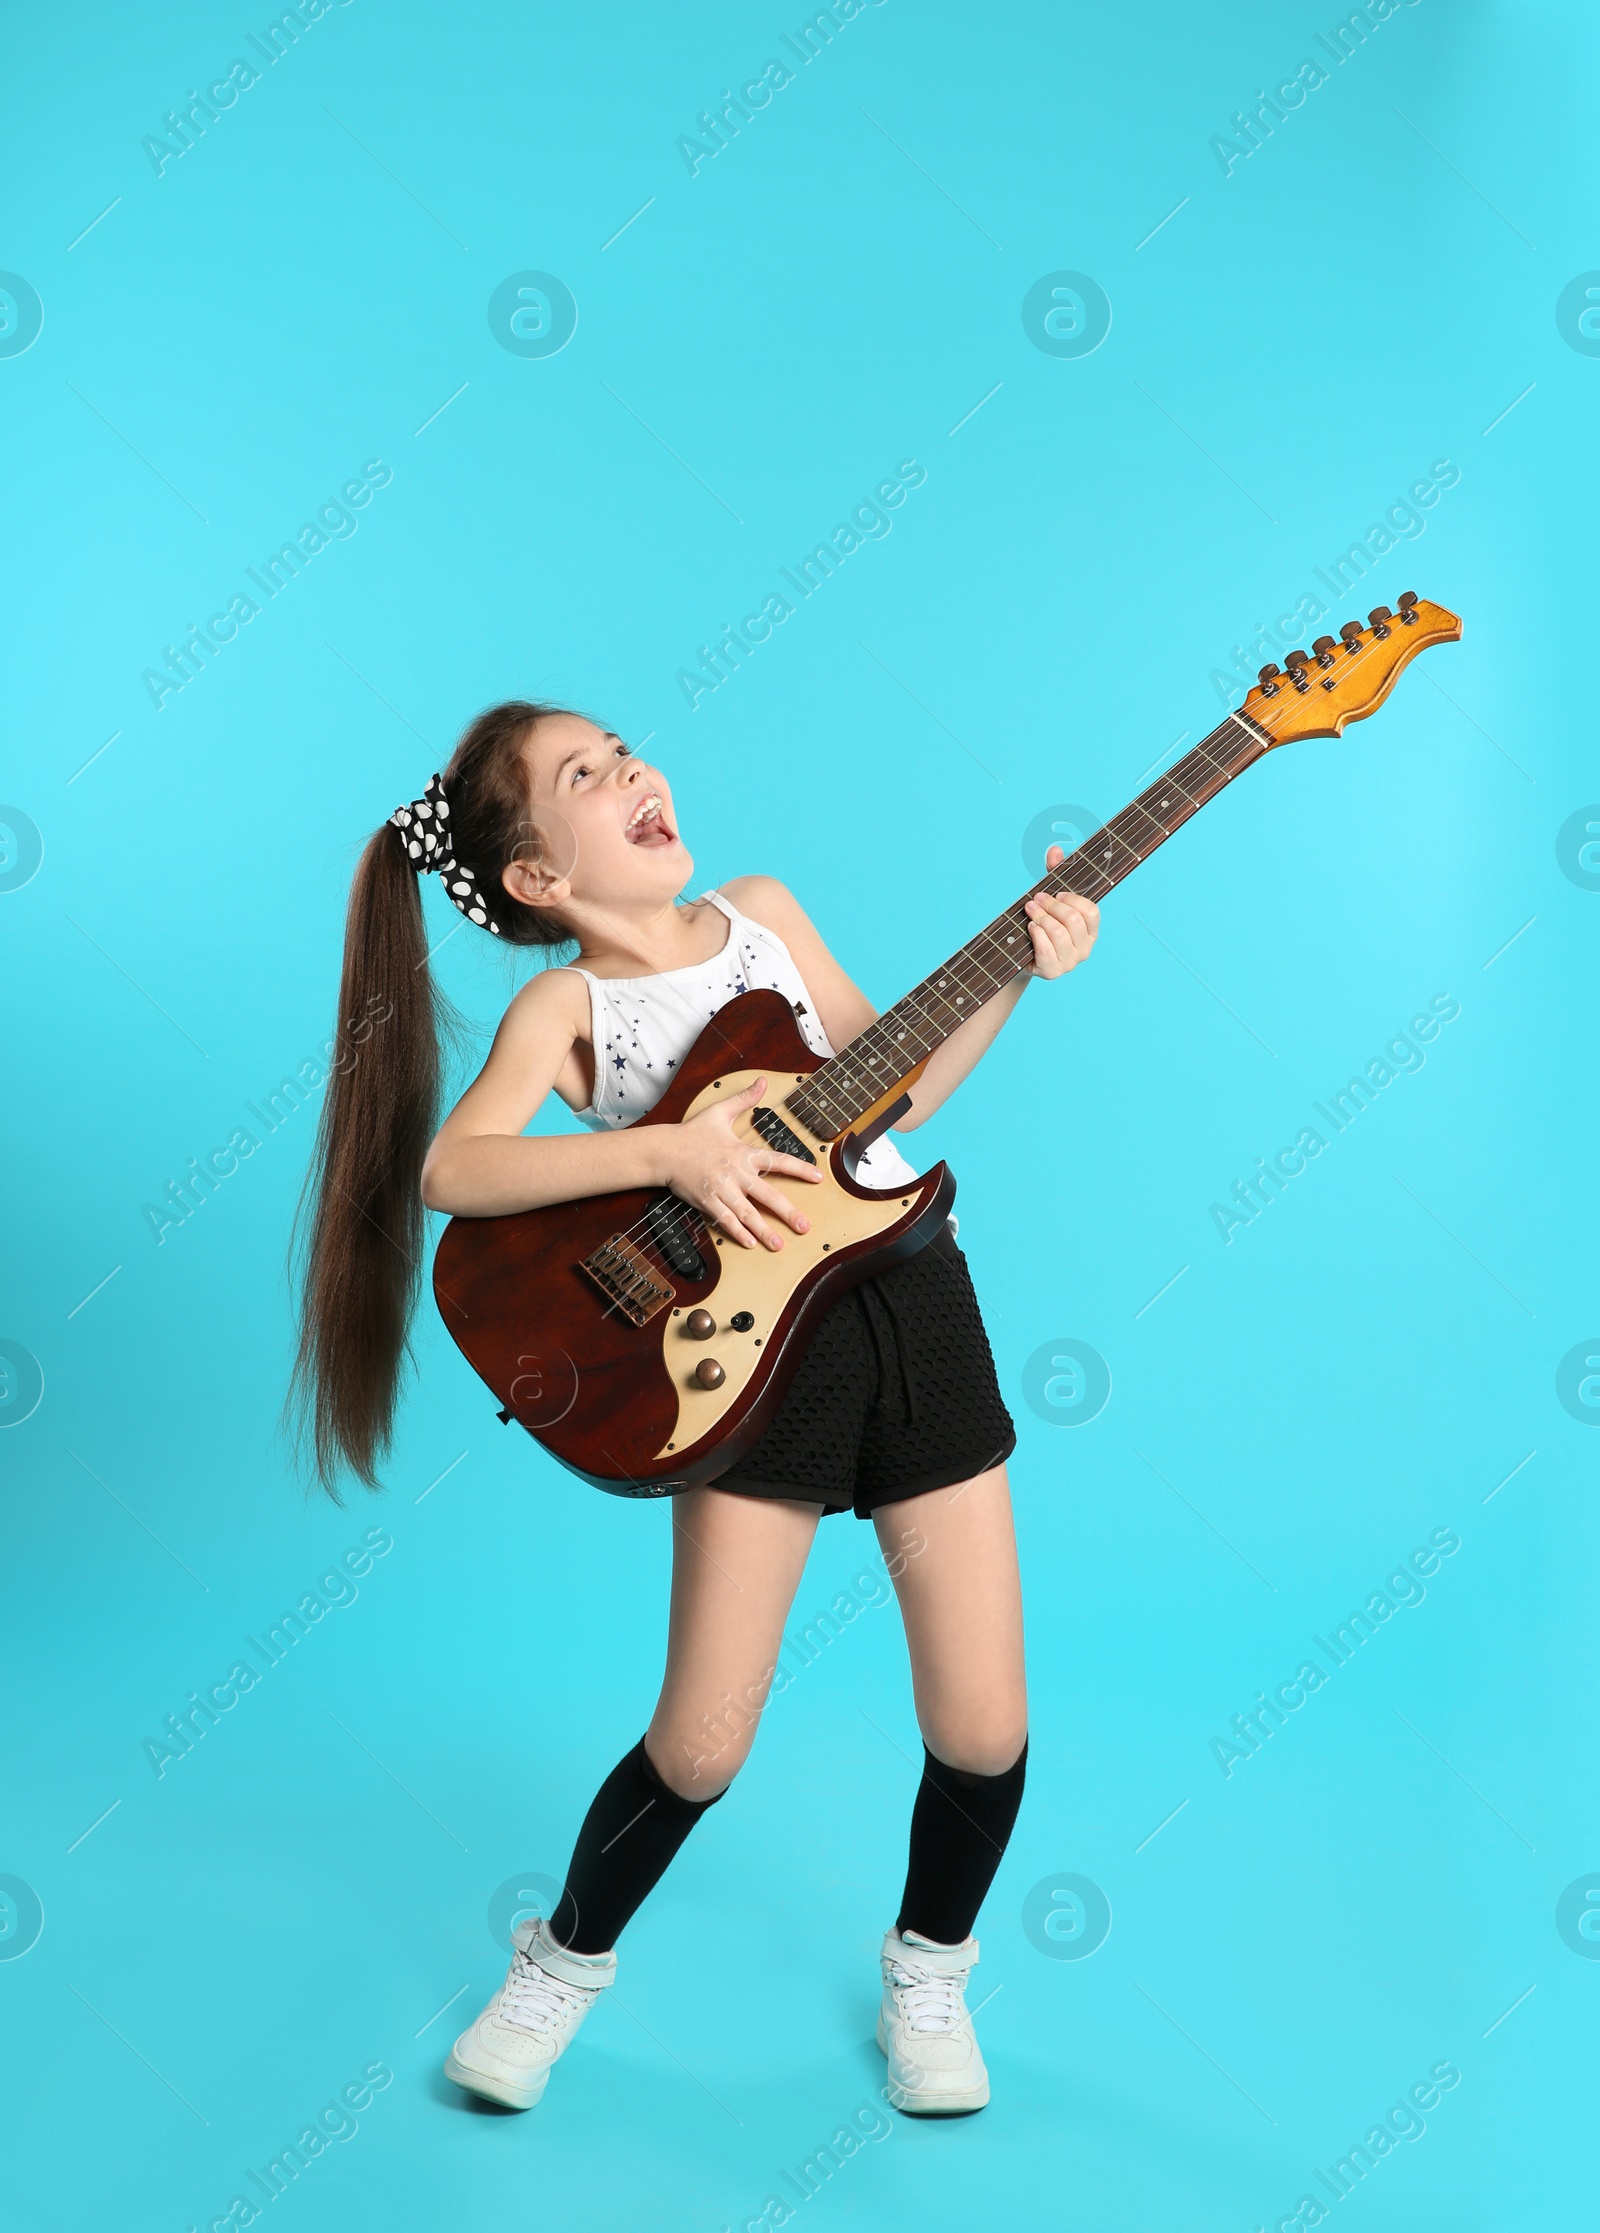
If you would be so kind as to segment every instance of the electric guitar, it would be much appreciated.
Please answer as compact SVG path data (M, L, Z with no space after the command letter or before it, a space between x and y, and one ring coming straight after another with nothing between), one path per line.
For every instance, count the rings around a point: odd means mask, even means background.
M800 1190L810 1229L775 1252L727 1241L700 1212L668 1192L630 1191L490 1218L451 1220L435 1253L434 1294L452 1337L513 1419L592 1485L625 1496L661 1496L713 1479L751 1445L775 1414L819 1318L848 1288L927 1245L946 1219L956 1187L945 1164L892 1191L869 1188L855 1176L861 1153L905 1111L907 1094L936 1048L990 997L1033 964L1026 916L1020 899L838 1053L826 1059L807 1048L787 1001L774 990L749 991L725 1005L705 1028L644 1124L678 1123L765 1074L767 1099L735 1122L752 1141L821 1166L824 1182ZM1025 894L1074 891L1099 900L1204 805L1276 745L1333 734L1375 712L1416 653L1462 634L1457 616L1406 591L1395 614L1379 606L1365 629L1353 622L1264 670L1242 706Z

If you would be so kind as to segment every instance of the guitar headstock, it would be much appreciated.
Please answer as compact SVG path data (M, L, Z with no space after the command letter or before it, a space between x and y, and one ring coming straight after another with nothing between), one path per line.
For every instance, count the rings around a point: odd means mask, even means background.
M1408 591L1401 594L1396 613L1381 605L1371 613L1366 629L1351 621L1340 628L1339 637L1319 636L1309 653L1299 649L1288 653L1284 670L1269 664L1240 709L1278 744L1315 737L1340 735L1348 723L1368 717L1383 703L1404 667L1423 649L1460 639L1463 625L1457 615Z

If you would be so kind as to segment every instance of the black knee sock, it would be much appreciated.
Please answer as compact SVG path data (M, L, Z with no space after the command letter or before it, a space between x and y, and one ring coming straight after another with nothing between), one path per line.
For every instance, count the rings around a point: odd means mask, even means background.
M1000 1774L987 1776L949 1767L925 1749L925 1765L912 1816L908 1873L896 1929L910 1929L941 1944L954 1945L966 1940L998 1867L1015 1822L1024 1789L1027 1739L1015 1763Z
M580 1829L561 1899L549 1923L552 1938L570 1951L585 1954L607 1953L632 1915L653 1888L702 1814L724 1794L694 1802L673 1791L660 1776L641 1741L611 1771L597 1793Z

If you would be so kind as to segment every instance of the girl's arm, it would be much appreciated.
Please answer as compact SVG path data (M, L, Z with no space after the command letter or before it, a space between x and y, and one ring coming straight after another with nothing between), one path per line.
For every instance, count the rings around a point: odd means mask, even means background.
M725 888L734 904L777 933L788 947L815 1002L829 1041L839 1050L875 1020L878 1012L841 968L792 894L774 878L758 876L735 880ZM911 1108L893 1129L904 1133L915 1129L946 1101L988 1049L1031 981L1026 974L993 996L934 1051L917 1083L909 1089ZM1099 911L1093 900L1067 893L1027 901L1034 952L1033 975L1049 979L1064 975L1089 955L1097 934ZM1054 868L1066 855L1057 847L1051 848L1047 864Z
M575 1051L588 1021L587 994L569 971L534 978L518 993L502 1021L484 1067L440 1128L424 1161L420 1190L426 1207L455 1215L493 1216L631 1188L668 1188L699 1208L742 1245L781 1248L783 1239L766 1224L762 1211L801 1233L810 1223L766 1178L770 1174L817 1184L820 1174L809 1165L736 1139L729 1120L759 1100L764 1080L683 1124L638 1125L607 1133L528 1138L522 1133L552 1089L562 1087L568 1100L582 1092L582 1071Z

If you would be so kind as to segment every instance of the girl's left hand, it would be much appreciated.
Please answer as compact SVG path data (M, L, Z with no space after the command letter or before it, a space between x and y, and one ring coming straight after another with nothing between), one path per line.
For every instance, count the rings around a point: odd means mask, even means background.
M1038 976L1049 979L1063 975L1085 960L1093 947L1098 932L1099 908L1091 899L1071 892L1028 899L1026 906L1035 958L1034 969ZM1047 868L1058 868L1066 857L1062 848L1055 845L1047 854Z

